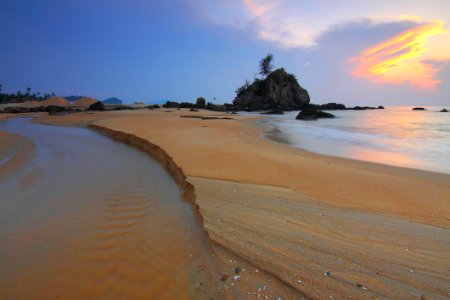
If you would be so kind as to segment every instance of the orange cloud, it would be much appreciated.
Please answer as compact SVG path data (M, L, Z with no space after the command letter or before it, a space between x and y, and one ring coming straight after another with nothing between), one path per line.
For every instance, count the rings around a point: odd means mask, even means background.
M354 58L350 61L358 63L352 73L354 76L368 79L374 82L384 84L384 83L399 84L408 83L422 89L434 89L442 82L435 78L440 69L429 61L445 61L450 60L450 56L444 57L440 57L432 54L442 50L441 49L427 48L427 43L429 46L429 38L446 33L443 21L433 21L433 22L419 25L400 34L388 40L373 46L363 51L357 58ZM444 42L438 45L440 47L448 48L448 42Z

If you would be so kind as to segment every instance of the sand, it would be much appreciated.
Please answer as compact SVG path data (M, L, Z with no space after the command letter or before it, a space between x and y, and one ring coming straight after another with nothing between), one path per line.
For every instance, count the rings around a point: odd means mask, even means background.
M68 100L64 98L54 96L49 98L48 98L41 102L41 105L46 106L50 105L65 106L69 106L70 104Z
M31 161L36 150L34 142L22 136L2 131L0 131L0 180L9 176L24 166Z
M73 102L72 105L75 106L89 106L97 102L98 101L92 98L87 97L83 97L78 100Z
M235 253L256 267L263 269L299 292L318 299L333 298L367 298L371 297L404 298L424 297L447 298L448 271L450 267L450 218L450 175L405 169L314 154L260 138L263 128L257 125L257 117L251 116L231 115L233 119L216 119L180 118L181 115L230 116L225 114L202 111L198 113L182 110L141 111L108 112L57 117L43 117L38 121L48 123L56 122L60 125L85 125L89 123L148 140L164 149L184 172L195 188L195 200L203 217L204 226L213 242Z

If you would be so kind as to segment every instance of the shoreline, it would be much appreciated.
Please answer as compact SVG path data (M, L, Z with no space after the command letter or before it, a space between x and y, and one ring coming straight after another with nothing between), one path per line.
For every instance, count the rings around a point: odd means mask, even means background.
M414 241L414 230L423 231L436 230L432 228L442 228L445 233L448 229L448 219L440 219L435 216L419 215L398 214L399 209L408 209L408 206L398 206L393 202L389 211L358 206L354 207L348 203L333 202L334 199L324 201L311 192L311 187L307 185L305 190L282 184L267 184L267 180L272 178L250 178L254 173L244 167L252 165L258 169L258 165L251 161L240 168L238 164L230 169L227 161L222 161L230 155L228 150L223 157L223 144L230 144L243 150L253 151L255 147L259 148L263 147L278 154L274 157L266 153L264 157L269 160L275 159L275 165L271 168L281 164L282 168L274 175L291 171L283 168L287 166L283 160L279 161L278 155L299 159L306 164L305 170L311 175L311 167L320 170L315 176L322 176L321 171L331 172L335 174L345 175L343 180L360 176L365 177L374 173L383 179L375 178L371 175L365 182L366 189L375 183L382 184L389 184L386 179L395 181L405 186L410 186L412 181L420 184L425 192L431 193L434 198L441 199L439 195L431 191L431 186L444 188L444 193L449 190L448 177L441 174L429 174L425 172L419 174L414 170L405 170L388 166L375 166L371 163L358 161L351 162L344 158L335 158L307 152L300 149L278 144L272 141L268 141L261 136L261 128L251 124L254 118L238 117L233 121L215 120L207 121L178 118L178 114L186 112L182 111L171 115L160 112L136 112L116 115L96 114L87 117L94 126L100 126L134 135L140 139L157 145L167 153L184 172L188 180L193 183L193 187L197 196L195 200L203 220L203 227L207 231L211 241L225 247L263 270L267 271L298 291L314 298L321 298L330 292L343 297L354 296L362 297L360 289L349 288L348 284L342 285L339 281L356 284L352 274L346 271L340 274L341 279L337 281L323 282L323 270L318 271L317 266L324 265L324 271L335 263L324 259L322 264L313 257L324 255L321 251L307 255L312 261L309 265L297 260L291 249L298 247L306 251L310 246L304 243L303 239L318 238L328 240L329 230L335 231L329 227L331 220L323 220L322 217L337 209L336 214L347 213L354 215L369 216L374 219L372 225L365 223L364 218L342 222L342 231L354 237L356 242L365 235L357 232L351 233L355 227L361 226L366 227L370 225L375 232L388 230L390 235L398 238L388 248L366 249L374 255L371 251L376 251L389 257L399 255L397 248L411 247L405 245L412 244L418 248L423 247ZM430 261L421 256L415 258L414 263L419 264L419 268L430 270L444 268L448 264L441 260L448 257L443 251L442 244L435 244L430 240L425 241L421 239L422 245L432 245L435 251L434 258ZM386 282L375 279L382 274L377 270L377 274L371 275L364 280L359 280L371 285L378 295L404 295L404 289L392 291L383 284ZM324 211L317 216L314 212L303 217L311 220L305 223L301 220L292 219L299 228L294 230L287 216L293 207L301 207L306 204L305 211ZM213 152L219 157L215 161L210 159L206 163L219 164L222 168L215 166L209 166L205 170L204 160L199 162L197 152L205 149L204 139L208 135L208 143L213 145L205 154ZM301 284L293 281L292 276L298 272L285 265L279 265L284 261L307 271L314 275L297 279ZM360 263L353 268L361 268L367 259L366 255L351 247L345 255L356 255L355 261ZM295 242L293 241L280 248L279 243L291 235L300 233L307 234ZM79 122L76 116L68 117L57 117L56 123L64 123ZM361 275L379 267L377 264L368 266L356 272ZM382 227L385 222L397 224L398 232ZM383 273L398 272L397 268L402 266L386 262L388 267L394 267L396 270L383 270ZM272 195L274 200L267 202L260 208L259 202L268 195ZM340 238L328 241L331 248L341 243ZM391 202L397 198L393 198L392 191L387 190L380 194L390 197ZM309 227L312 223L318 226L312 233L301 228ZM404 279L402 274L399 278L383 279L388 283L393 280L398 283ZM260 231L259 226L268 221L275 227L271 228L264 226ZM432 207L439 205L435 200L427 204ZM405 232L399 229L409 227L416 228ZM213 130L207 135L203 135L202 130ZM448 210L448 204L444 204L444 216ZM44 117L44 122L50 122L52 117ZM267 233L271 232L275 228L280 228L267 237ZM274 240L269 239L272 234L279 237ZM248 171L248 174L236 174L240 171ZM443 295L443 289L439 292L435 291L436 295ZM235 219L238 214L241 218L237 224ZM237 136L237 143L230 143L230 138L235 141ZM254 237L250 232L260 232ZM410 260L403 256L404 263ZM243 151L244 158L250 159ZM440 261L440 265L435 265L435 261ZM403 186L402 192L408 193ZM355 192L350 188L347 193ZM360 246L365 248L366 241ZM202 110L202 114L211 114ZM390 170L393 174L387 173L386 169ZM392 213L392 207L398 210ZM356 187L356 194L361 193ZM314 204L309 209L308 203ZM416 261L419 257L424 262ZM234 190L242 192L234 194ZM217 136L218 131L223 135ZM225 171L218 173L214 170ZM261 197L254 197L255 193ZM321 222L325 222L324 229ZM275 257L282 253L282 257ZM402 201L411 201L406 198ZM274 247L279 248L274 252ZM234 150L230 153L236 154Z
M303 148L292 145L286 138L283 138L283 132L279 131L279 129L274 126L276 132L270 132L271 128L266 128L264 124L255 124L254 126L261 126L261 138L282 146L288 147L300 151L305 155L309 155L311 158L326 159L326 160L344 164L357 168L379 172L383 172L391 174L406 176L423 180L428 180L437 181L446 184L450 183L450 174L429 170L412 168L393 165L370 161L356 159L340 156L336 156L314 152ZM274 137L266 137L267 134L275 134ZM275 136L279 134L279 137L276 137ZM260 116L263 118L266 116ZM279 138L280 141L276 140Z

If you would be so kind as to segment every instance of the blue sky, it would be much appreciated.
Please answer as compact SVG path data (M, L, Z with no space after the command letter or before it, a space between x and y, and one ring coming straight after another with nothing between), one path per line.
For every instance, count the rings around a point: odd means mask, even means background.
M332 4L328 1L190 0L142 1L56 0L28 1L0 1L0 82L4 91L11 92L31 87L33 91L52 92L62 96L78 94L101 99L115 96L128 101L155 102L162 99L181 101L194 101L199 95L211 100L216 97L218 103L233 101L235 89L246 80L255 78L259 59L269 52L275 55L275 65L295 74L301 83L310 92L313 103L340 102L350 105L450 105L450 80L448 24L450 20L450 1L376 1L342 0ZM395 37L409 32L415 32L423 46L412 58L398 60L398 54L415 48L401 45L396 57L383 51L375 58L367 55L367 51ZM382 74L371 73L385 61L393 59L397 62ZM394 47L388 43L384 50Z

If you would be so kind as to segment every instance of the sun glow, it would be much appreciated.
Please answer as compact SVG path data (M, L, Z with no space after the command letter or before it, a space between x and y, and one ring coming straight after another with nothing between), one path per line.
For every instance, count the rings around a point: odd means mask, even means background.
M408 83L416 87L423 89L435 89L441 82L436 77L442 63L450 60L449 49L449 41L444 41L437 45L438 50L430 47L429 38L436 36L440 36L446 33L443 21L438 20L430 23L419 25L400 34L388 40L373 46L363 51L360 56L350 61L358 64L352 72L353 76L365 78L377 83L384 83L399 84ZM448 51L440 51L443 48Z

